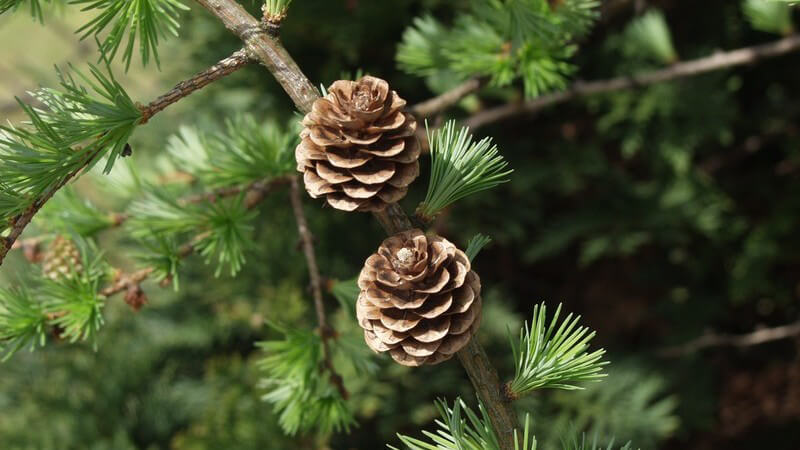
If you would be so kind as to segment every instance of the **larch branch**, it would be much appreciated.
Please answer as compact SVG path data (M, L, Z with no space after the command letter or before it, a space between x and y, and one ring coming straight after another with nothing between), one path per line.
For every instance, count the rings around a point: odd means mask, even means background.
M674 357L688 355L709 348L726 346L739 347L747 347L798 336L800 336L800 320L786 325L770 328L759 329L749 333L739 335L721 334L709 333L681 345L663 349L657 353L665 357Z
M729 51L720 51L706 57L678 63L662 69L635 75L587 82L577 80L567 91L553 93L520 103L509 104L485 110L476 114L463 122L473 130L498 121L521 115L532 115L550 106L586 96L630 89L702 74L714 71L755 63L762 60L776 57L800 50L800 35L792 35L773 42Z
M146 106L141 106L142 117L139 124L145 124L151 117L170 105L214 81L234 72L248 63L248 59L244 50L239 50L230 57L224 59L207 70L200 73L188 80L179 84L167 93ZM44 194L33 201L26 210L11 219L9 225L10 231L8 235L0 238L0 264L1 266L6 256L22 233L42 207L63 187L76 177L99 156L100 148L87 156L80 167L71 172Z
M487 79L483 78L472 78L437 96L413 106L408 111L421 118L426 118L439 113L456 104L468 95L477 91L486 84Z

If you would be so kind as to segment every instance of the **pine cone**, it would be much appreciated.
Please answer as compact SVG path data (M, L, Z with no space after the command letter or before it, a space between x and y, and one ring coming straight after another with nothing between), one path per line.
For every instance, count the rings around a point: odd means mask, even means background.
M59 234L49 245L42 259L43 269L43 274L48 278L55 280L71 277L73 273L80 273L83 269L81 257L79 250L71 240Z
M405 196L409 185L419 174L420 146L415 136L417 123L413 116L402 111L407 102L391 91L387 82L376 77L366 76L355 82L340 80L331 84L327 96L316 101L311 112L303 120L302 140L296 149L297 170L304 173L305 188L313 198L324 197L332 207L346 211L381 211L389 204L396 202Z
M397 234L383 241L377 252L368 258L359 276L358 285L361 290L357 303L357 320L365 332L366 343L376 352L389 352L393 359L402 365L413 366L436 364L448 359L467 344L478 328L481 316L480 279L471 269L468 257L452 243L438 236L426 237L422 231L416 229Z

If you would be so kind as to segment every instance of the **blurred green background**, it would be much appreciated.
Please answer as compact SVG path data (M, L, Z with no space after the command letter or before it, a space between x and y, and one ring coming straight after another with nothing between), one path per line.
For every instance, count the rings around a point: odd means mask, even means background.
M598 335L594 344L608 349L609 379L579 392L541 392L519 407L532 413L537 436L547 448L557 448L560 431L573 428L627 440L644 449L795 449L800 421L800 365L797 338L744 348L719 347L680 357L662 357L658 350L694 339L708 331L736 334L797 321L800 296L800 135L800 53L744 67L570 102L531 117L520 117L480 129L477 134L493 136L515 171L509 184L458 203L438 220L436 230L462 247L478 231L495 239L475 261L485 289L482 339L506 379L513 373L505 330L516 330L540 300L579 314ZM457 361L410 371L381 358L377 371L345 373L359 425L348 433L286 437L269 405L260 400L257 341L274 337L264 320L308 328L315 326L306 270L285 191L277 191L261 205L247 264L239 276L213 278L214 268L193 257L184 269L179 293L147 283L150 304L136 315L121 301L109 301L96 352L89 345L56 343L34 353L22 352L0 367L0 449L376 449L398 443L394 433L417 435L438 416L432 401L438 397L475 399L470 385ZM412 104L434 95L423 79L398 71L394 55L404 29L425 12L446 20L460 0L296 0L281 33L286 47L314 83L327 85L360 69L385 79ZM605 2L602 18L576 54L577 79L598 79L657 66L627 53L623 29L642 7L655 6L664 10L681 61L779 38L750 27L737 0ZM71 8L47 13L44 27L23 12L0 16L0 118L15 122L23 118L13 97L56 80L52 65L83 65L96 59L96 44L72 33L87 18ZM246 112L287 123L294 114L290 101L266 70L254 64L177 104L133 136L134 157L123 161L145 171L158 172L168 137L185 124L204 130L223 129L220 118ZM114 71L135 100L146 102L241 46L208 12L194 6L181 15L181 36L161 45L162 70L133 64L129 74L116 62ZM344 214L305 199L323 275L331 279L350 279L384 236L369 215ZM451 113L458 118L502 102L519 100L516 86L470 97ZM100 236L101 246L115 266L131 267L132 244L114 230ZM12 283L30 268L17 253L0 271L2 283ZM87 179L78 183L79 192L111 211L118 207ZM423 175L403 202L409 210L423 197L427 167L423 162ZM343 329L351 316L328 293L328 309Z

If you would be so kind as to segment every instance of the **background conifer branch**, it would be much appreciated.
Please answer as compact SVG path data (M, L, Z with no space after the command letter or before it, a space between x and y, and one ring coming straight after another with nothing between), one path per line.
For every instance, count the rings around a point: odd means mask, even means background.
M480 90L489 81L484 77L476 77L467 80L451 89L441 94L430 99L417 104L410 108L410 112L421 118L426 118L437 114L456 104L465 97Z
M752 64L765 59L777 57L800 50L800 35L791 35L774 42L742 48L730 51L718 52L706 57L677 63L666 68L631 76L622 76L609 79L586 82L575 81L570 88L564 91L556 92L523 102L504 105L482 111L465 120L463 124L473 129L520 115L534 114L545 108L581 97L635 88L743 65Z
M737 335L709 333L689 341L683 344L662 349L657 353L661 356L668 357L677 357L695 353L704 349L723 346L740 347L746 347L793 337L800 335L800 320L792 323L780 326L768 328L758 329L749 333Z

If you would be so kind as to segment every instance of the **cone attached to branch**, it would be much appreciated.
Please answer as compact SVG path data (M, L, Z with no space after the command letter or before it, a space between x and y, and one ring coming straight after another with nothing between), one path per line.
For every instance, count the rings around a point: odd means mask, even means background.
M481 315L480 279L472 269L466 254L446 239L436 236L428 236L416 229L397 234L383 241L377 252L368 258L358 278L360 293L356 306L358 322L364 330L367 345L376 352L389 352L393 359L402 365L417 366L445 361L466 345L478 329Z
M74 274L82 272L83 268L80 252L72 240L62 235L58 235L49 245L42 259L42 269L44 275L52 280L57 280L70 277Z
M331 85L326 96L315 101L311 112L303 120L304 127L300 135L302 139L296 150L297 170L303 173L306 189L313 198L324 197L332 207L346 211L381 211L389 204L396 202L405 196L409 185L419 174L418 160L421 150L415 135L417 123L413 116L402 111L407 103L383 80L368 75L357 81L338 80Z

